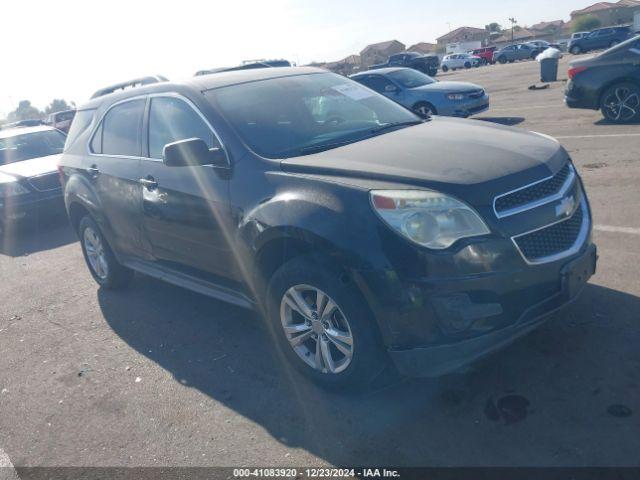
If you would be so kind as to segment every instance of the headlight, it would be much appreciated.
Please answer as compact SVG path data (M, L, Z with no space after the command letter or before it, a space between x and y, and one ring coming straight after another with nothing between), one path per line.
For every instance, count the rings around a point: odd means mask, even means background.
M463 100L464 98L464 94L458 93L454 93L452 94L448 94L447 97L450 100Z
M489 230L483 221L475 211L463 203L447 195L432 191L422 190L378 190L370 192L372 205L380 217L395 230L414 242L431 249L439 250L448 248L459 239L488 234Z
M22 185L16 181L6 182L0 183L0 197L7 197L20 195L29 193L29 191Z

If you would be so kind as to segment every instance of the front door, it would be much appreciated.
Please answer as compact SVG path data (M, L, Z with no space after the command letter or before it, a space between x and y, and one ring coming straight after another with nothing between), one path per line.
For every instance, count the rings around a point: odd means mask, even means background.
M223 148L210 125L192 102L181 96L163 95L150 97L145 126L146 140L146 156L141 160L143 219L144 232L151 249L151 256L161 264L193 274L207 277L213 274L219 277L232 278L237 276L233 251L228 240L230 232L227 171L208 166L190 167L167 167L162 161L164 145L189 138L199 138L205 141L210 148Z

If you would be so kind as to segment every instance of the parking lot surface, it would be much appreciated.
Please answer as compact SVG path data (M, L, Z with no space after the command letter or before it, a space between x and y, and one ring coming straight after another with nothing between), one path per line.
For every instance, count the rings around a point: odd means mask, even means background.
M539 65L533 61L440 74L441 79L470 81L485 87L491 96L491 108L474 121L490 121L556 136L569 151L586 184L594 215L594 235L600 253L599 270L576 303L533 333L461 373L435 380L391 379L370 391L349 395L323 392L283 366L272 348L267 332L253 313L138 275L128 291L115 293L98 289L86 268L76 238L63 220L11 235L0 247L0 457L20 466L242 466L367 465L422 466L613 466L640 464L640 282L637 269L640 262L640 127L605 124L599 112L569 110L562 103L562 80L543 90L527 90L539 80ZM560 79L566 78L567 57L561 61Z

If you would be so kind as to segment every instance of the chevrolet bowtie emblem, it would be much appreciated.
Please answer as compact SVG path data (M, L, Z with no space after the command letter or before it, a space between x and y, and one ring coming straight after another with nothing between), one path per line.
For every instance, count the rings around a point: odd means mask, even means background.
M575 208L576 202L574 196L570 196L562 199L555 209L556 215L558 217L562 217L571 215Z

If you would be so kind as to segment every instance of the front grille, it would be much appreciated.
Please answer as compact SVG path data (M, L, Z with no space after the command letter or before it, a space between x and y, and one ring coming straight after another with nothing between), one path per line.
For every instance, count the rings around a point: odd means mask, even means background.
M42 175L35 177L33 177L28 180L33 188L39 191L47 191L54 190L62 188L61 187L60 181L57 173L51 173Z
M496 213L500 216L500 214L538 201L558 193L572 172L569 162L557 173L552 177L532 185L496 198L494 205Z
M514 241L520 251L527 261L532 262L538 262L548 257L560 254L569 250L575 245L578 240L583 223L584 217L587 213L584 210L584 202L579 206L570 218L561 222L521 236L514 237Z
M483 89L475 91L474 91L468 94L469 98L473 99L477 99L483 97L485 92L484 91Z

